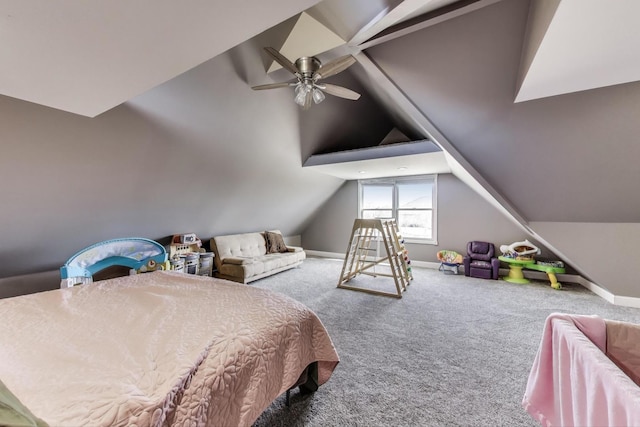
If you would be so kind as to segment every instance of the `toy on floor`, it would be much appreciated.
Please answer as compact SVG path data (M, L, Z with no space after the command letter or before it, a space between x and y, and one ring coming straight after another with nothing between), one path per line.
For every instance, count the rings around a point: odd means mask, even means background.
M202 245L202 241L193 233L181 234L173 235L171 242L167 247L172 270L190 274L205 276L212 276L213 272L213 252L206 252Z
M410 261L408 250L404 244L404 240L401 235L398 234L399 243L400 247L402 250L402 254L405 264L407 273L409 277L409 280L413 280L412 270L411 263L411 259Z
M532 270L541 271L546 273L548 277L550 282L550 286L554 289L558 290L562 288L562 285L557 280L556 274L566 273L563 261L538 261L534 264L530 264L525 266L524 268Z
M521 260L533 260L533 255L539 255L542 251L526 239L520 242L515 242L509 245L501 245L500 248L503 257L516 259Z
M442 250L437 253L437 257L440 262L439 271L447 272L451 272L454 274L459 274L459 267L462 263L463 259L462 255L454 251L448 250Z
M564 263L561 261L539 261L537 262L532 259L518 259L511 257L500 256L498 259L503 262L509 265L509 272L507 276L503 278L506 281L513 283L521 283L519 284L529 283L530 281L524 277L522 270L525 269L540 271L546 273L549 279L552 288L558 290L562 288L562 285L557 280L556 274L560 274L565 273Z
M501 245L500 249L503 255L499 259L509 265L510 270L508 276L503 279L513 283L527 283L530 281L523 276L522 269L541 271L547 273L552 289L561 289L562 285L557 280L556 274L561 273L565 273L564 263L561 261L535 261L533 256L541 253L540 249L526 239L520 242L515 242L509 245Z

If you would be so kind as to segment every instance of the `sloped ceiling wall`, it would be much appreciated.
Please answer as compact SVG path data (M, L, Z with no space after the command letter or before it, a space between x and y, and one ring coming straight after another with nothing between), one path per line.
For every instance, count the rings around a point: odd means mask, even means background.
M636 244L638 232L622 234L596 225L600 223L640 223L640 197L636 197L640 173L637 163L640 153L640 146L637 142L640 126L636 116L640 105L640 83L631 83L514 104L529 4L528 0L510 0L500 2L471 13L368 49L367 54L394 82L491 185L517 208L531 225L536 225L542 236L552 244L556 240L568 258L588 261L579 265L584 274L615 293L626 295L638 294L635 276L617 261L593 264L580 254L586 251L606 252L631 251ZM593 247L585 247L584 243L571 245L569 235L563 236L561 223L596 224L583 229L593 238ZM576 227L571 227L570 235L576 235ZM557 225L545 227L546 222Z
M302 158L302 162L306 161L310 155L375 146L379 144L394 127L394 123L386 112L379 106L361 83L348 70L327 80L334 84L349 88L364 95L357 101L353 101L332 97L320 104L314 106L308 111L301 115L300 123ZM344 117L345 112L348 112L348 117Z
M75 252L95 242L111 238L135 236L162 239L175 233L194 232L205 240L214 235L277 228L287 235L300 234L307 220L342 184L342 180L302 168L301 146L313 145L315 150L324 128L305 125L316 115L322 116L325 126L343 130L336 139L359 141L370 127L366 117L377 117L381 124L375 137L379 142L393 126L366 93L358 103L332 103L330 115L320 108L303 112L293 103L291 90L252 91L243 72L246 67L260 70L263 64L259 53L243 55L240 47L215 58L128 102L92 119L5 97L0 97L0 138L3 144L0 166L3 179L0 187L2 236L0 241L1 277L5 277L59 268Z
M81 2L58 1L28 2L17 0L3 0L0 18L1 42L0 63L6 64L0 70L0 93L6 95L86 116L93 117L196 66L315 4L318 0L274 0L267 2L256 0L233 2L222 0L176 2L171 0L142 0L131 2L121 0Z
M516 205L529 221L608 222L640 222L640 198L628 198L623 195L633 193L640 179L640 169L634 160L640 158L640 146L637 142L639 127L636 118L640 104L640 83L632 83L514 104L514 99L529 3L525 0L504 1L450 21L369 49L367 53L376 62L490 183Z

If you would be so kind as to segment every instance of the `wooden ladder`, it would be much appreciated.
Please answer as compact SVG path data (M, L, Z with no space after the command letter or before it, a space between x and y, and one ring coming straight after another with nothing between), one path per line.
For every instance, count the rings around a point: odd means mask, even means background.
M409 284L410 276L405 257L406 251L402 243L395 220L389 219L355 219L345 257L339 282L337 286L339 288L354 290L374 294L401 298L403 293ZM395 292L389 292L346 284L359 274L364 274L372 276L382 276L393 277L395 285ZM371 247L371 243L377 239L381 240L387 256L375 257L373 253L376 249ZM377 265L387 261L391 270L391 274L368 271Z
M403 243L395 220L383 220L383 226L385 230L385 235L388 246L387 253L394 255L390 257L390 264L393 274L394 279L398 282L398 286L404 291L409 284L411 279L410 270L407 263L408 261L408 252Z

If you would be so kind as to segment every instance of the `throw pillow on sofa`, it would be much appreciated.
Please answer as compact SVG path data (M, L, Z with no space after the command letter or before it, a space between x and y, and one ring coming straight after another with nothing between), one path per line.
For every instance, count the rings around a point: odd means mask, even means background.
M283 253L288 251L286 244L284 242L282 234L267 231L266 230L264 234L266 243L266 253Z

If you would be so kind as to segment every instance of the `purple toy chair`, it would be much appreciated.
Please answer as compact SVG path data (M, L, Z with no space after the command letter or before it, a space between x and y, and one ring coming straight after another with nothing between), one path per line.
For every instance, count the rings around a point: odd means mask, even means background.
M498 279L498 274L500 265L500 261L495 256L495 249L494 244L488 242L476 241L472 241L467 243L467 256L463 258L465 276L489 279Z

